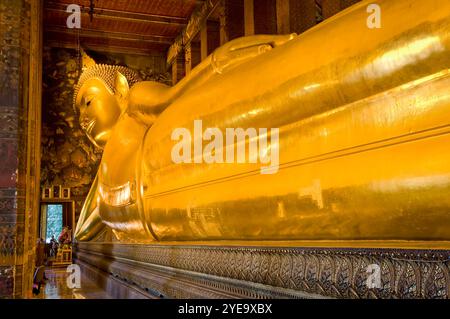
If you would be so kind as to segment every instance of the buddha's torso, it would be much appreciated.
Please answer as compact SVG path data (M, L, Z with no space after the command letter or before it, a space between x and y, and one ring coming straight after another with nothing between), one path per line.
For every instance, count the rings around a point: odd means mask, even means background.
M104 150L99 170L100 215L104 223L112 225L115 224L114 230L119 231L118 236L121 230L128 233L130 231L135 232L146 233L145 228L141 220L140 213L138 209L136 185L136 169L138 152L148 127L138 120L125 113L123 114L114 128L110 138ZM116 225L126 220L122 229Z
M147 127L132 117L125 113L121 117L113 130L110 138L104 150L100 166L100 180L102 184L111 187L118 187L128 182L132 182L135 177L135 161L138 150L142 142L143 137L147 129Z

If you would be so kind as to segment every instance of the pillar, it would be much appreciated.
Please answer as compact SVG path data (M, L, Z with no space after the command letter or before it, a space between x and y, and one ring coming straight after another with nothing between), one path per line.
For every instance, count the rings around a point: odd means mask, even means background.
M245 32L245 36L255 35L254 20L254 0L244 0L244 18Z
M277 23L277 33L280 34L287 34L291 33L290 26L290 0L276 0Z
M316 6L316 0L303 0L301 1L291 0L289 4L290 26L290 32L294 32L300 34L313 27L316 25L319 19L317 19L318 9ZM277 0L280 1L285 1L283 0Z
M172 84L174 85L180 81L185 75L185 65L184 61L185 59L184 54L179 54L174 60L172 63Z
M42 56L42 0L1 0L0 5L0 82L0 154L2 162L0 169L0 298L23 298L29 296L32 286L32 277L34 270L35 249L40 195L39 186L40 151L41 78Z
M185 73L187 77L190 73L192 69L192 52L191 43L190 43L186 45L184 50L185 58Z
M229 41L229 39L227 27L227 18L226 5L226 1L222 1L219 6L217 10L218 10L220 29L220 45L222 45Z

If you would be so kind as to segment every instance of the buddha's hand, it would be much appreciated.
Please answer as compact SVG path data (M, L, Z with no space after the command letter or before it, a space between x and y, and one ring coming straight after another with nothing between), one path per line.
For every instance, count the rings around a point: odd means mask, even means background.
M294 33L287 35L258 35L239 38L231 41L222 46L215 51L212 56L212 64L216 73L223 73L242 63L284 44L298 36Z

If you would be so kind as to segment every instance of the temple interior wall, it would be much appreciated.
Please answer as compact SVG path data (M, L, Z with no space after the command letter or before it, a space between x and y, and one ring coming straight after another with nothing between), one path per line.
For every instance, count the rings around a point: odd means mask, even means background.
M37 217L39 206L39 196L40 142L41 87L42 19L40 1L22 0L6 0L0 2L0 120L0 156L2 160L0 168L0 298L25 297L31 288L34 266Z

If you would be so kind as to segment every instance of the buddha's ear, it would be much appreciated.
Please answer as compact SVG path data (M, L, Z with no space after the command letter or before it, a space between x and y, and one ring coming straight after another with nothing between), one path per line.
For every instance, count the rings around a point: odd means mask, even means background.
M119 72L117 71L116 70L115 79L115 94L122 98L126 98L128 94L129 90L129 85L127 80L125 76Z

